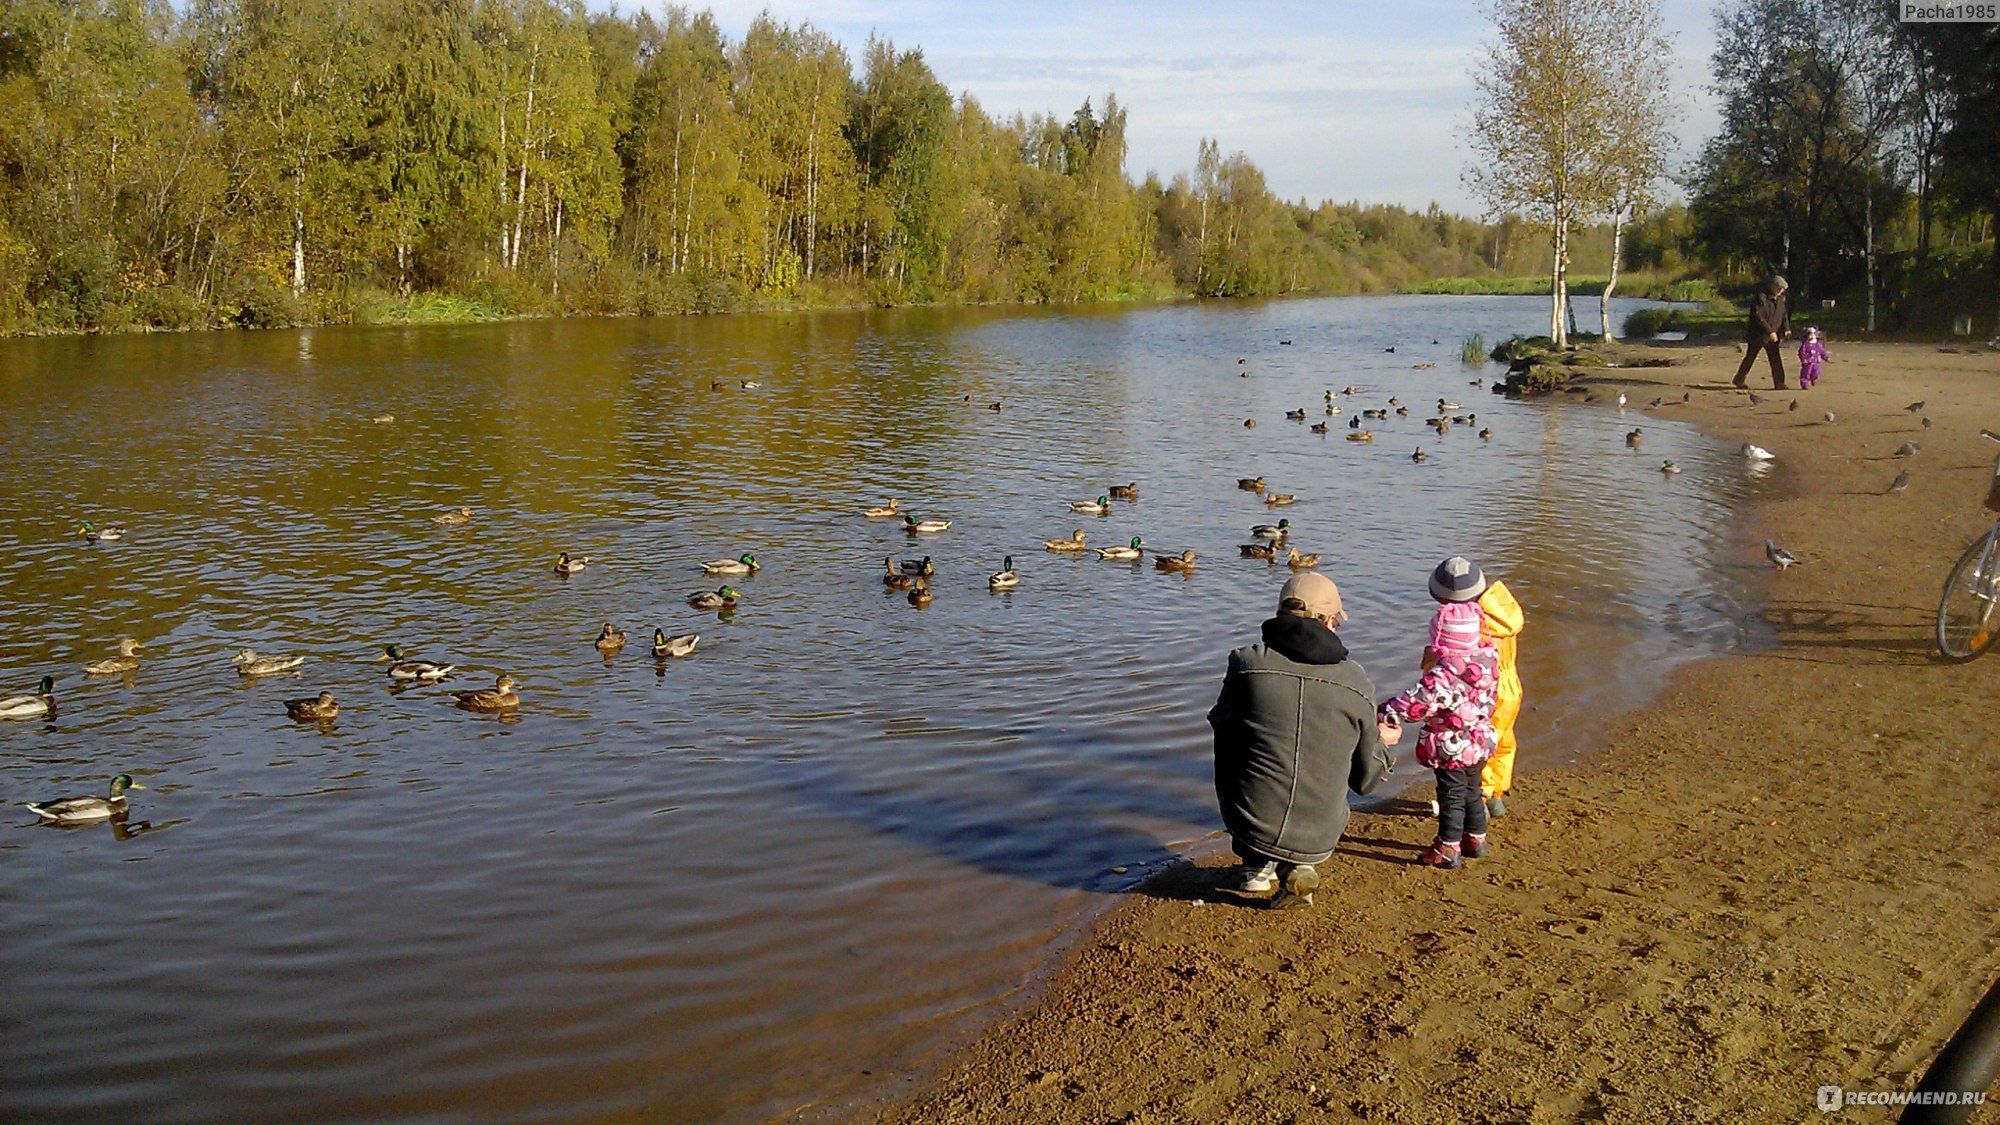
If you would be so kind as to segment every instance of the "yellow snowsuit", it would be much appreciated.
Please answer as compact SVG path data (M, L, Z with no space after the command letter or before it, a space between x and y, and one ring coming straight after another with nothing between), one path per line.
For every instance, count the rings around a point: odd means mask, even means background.
M1524 611L1502 582L1493 581L1477 601L1483 616L1481 635L1495 645L1499 659L1498 691L1494 719L1498 740L1497 749L1482 768L1482 795L1487 798L1508 793L1511 788L1516 747L1514 728L1521 706L1523 688L1516 669L1516 640L1524 625Z

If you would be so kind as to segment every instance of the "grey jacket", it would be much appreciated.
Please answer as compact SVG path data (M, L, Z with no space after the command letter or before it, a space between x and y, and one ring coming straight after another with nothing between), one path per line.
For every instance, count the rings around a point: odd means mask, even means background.
M1292 863L1315 864L1330 858L1348 821L1347 790L1370 793L1387 777L1391 765L1378 731L1374 689L1361 665L1348 659L1345 647L1322 623L1283 615L1264 623L1265 642L1232 651L1220 696L1207 717L1214 731L1215 781L1222 819L1241 854L1250 853Z

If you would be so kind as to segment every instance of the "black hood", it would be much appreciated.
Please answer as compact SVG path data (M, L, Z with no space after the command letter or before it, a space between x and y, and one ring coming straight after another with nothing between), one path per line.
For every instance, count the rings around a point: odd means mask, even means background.
M1280 654L1298 663L1325 665L1337 664L1347 659L1349 653L1342 641L1320 621L1289 615L1280 615L1264 622L1261 629L1264 642Z

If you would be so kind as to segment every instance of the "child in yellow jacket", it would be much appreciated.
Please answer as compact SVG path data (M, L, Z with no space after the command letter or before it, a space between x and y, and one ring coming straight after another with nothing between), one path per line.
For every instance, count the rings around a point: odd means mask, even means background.
M1521 709L1522 689L1516 666L1517 638L1524 625L1524 612L1503 582L1493 581L1477 600L1482 617L1481 636L1495 645L1499 660L1498 691L1493 721L1498 739L1497 748L1481 770L1481 784L1490 817L1504 816L1504 796L1511 788L1516 747L1514 725Z

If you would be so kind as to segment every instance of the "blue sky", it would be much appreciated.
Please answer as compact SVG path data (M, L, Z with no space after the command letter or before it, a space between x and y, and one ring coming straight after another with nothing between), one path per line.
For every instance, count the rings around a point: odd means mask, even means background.
M1479 209L1460 183L1469 152L1461 142L1473 92L1468 70L1488 30L1479 6L1469 0L1327 0L1317 4L1157 1L1143 4L1032 0L1004 4L923 0L696 0L685 7L710 10L734 40L763 9L786 23L810 22L842 41L856 60L871 30L903 48L920 47L934 70L955 92L972 94L994 117L1053 110L1065 117L1088 97L1098 106L1109 90L1128 108L1128 171L1136 178L1153 169L1165 178L1193 166L1200 137L1215 136L1225 153L1242 150L1263 170L1272 189L1282 197L1399 203L1420 208L1433 201L1468 215ZM1690 154L1717 125L1706 84L1713 39L1710 0L1661 0L1674 39L1676 95L1685 102L1678 154Z

